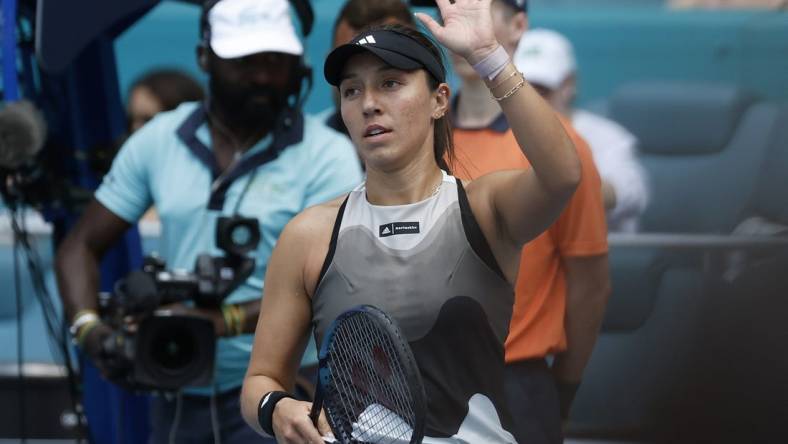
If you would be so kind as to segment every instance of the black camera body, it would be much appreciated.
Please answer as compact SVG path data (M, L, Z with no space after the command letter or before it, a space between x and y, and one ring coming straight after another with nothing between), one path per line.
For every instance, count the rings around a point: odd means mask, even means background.
M165 262L156 256L145 257L143 270L136 270L117 282L112 295L104 295L100 300L102 318L116 332L104 340L102 351L104 362L110 370L110 380L129 389L145 391L174 391L186 386L209 385L213 377L216 343L216 337L213 322L207 318L174 314L161 307L178 302L191 302L200 307L218 309L226 297L250 276L254 269L255 259L246 256L259 244L260 234L257 219L235 216L218 218L215 243L227 254L219 257L203 254L198 257L193 271L167 270Z

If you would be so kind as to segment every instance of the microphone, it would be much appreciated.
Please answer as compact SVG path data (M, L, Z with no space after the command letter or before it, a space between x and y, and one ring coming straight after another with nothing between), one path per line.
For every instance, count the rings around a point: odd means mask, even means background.
M13 170L18 168L35 157L43 146L46 139L47 127L45 120L41 112L28 99L9 103L0 110L0 168Z

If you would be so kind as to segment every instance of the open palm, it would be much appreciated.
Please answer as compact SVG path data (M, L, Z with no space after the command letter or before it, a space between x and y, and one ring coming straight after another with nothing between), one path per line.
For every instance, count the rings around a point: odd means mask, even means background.
M431 32L440 43L453 52L465 58L471 63L476 63L498 46L493 30L490 9L491 0L456 0L452 3L448 0L436 0L443 22L442 26L428 15L421 13L415 14Z

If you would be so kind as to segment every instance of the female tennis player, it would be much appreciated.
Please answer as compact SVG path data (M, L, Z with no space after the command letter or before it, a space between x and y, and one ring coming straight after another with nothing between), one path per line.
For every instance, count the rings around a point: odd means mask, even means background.
M312 325L318 344L333 320L343 311L360 304L372 304L390 315L401 327L416 358L427 396L427 413L424 442L515 443L503 390L504 348L513 302L513 291L522 245L542 232L559 214L580 180L580 168L574 147L551 110L515 68L495 38L490 17L490 0L437 0L443 25L423 14L416 14L442 45L466 59L479 72L498 101L532 169L493 173L464 184L445 171L451 163L451 134L447 118L451 96L440 51L424 34L401 27L381 27L360 33L351 43L336 48L328 57L323 70L327 81L340 89L342 118L366 165L367 181L343 198L305 210L286 226L270 259L252 354L242 393L242 412L247 422L261 434L274 435L282 443L320 443L330 427L321 421L316 428L309 419L310 403L297 401L288 394Z

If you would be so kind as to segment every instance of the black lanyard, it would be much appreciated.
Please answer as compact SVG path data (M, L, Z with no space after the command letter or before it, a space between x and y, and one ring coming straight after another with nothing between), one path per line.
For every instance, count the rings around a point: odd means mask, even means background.
M276 159L283 150L287 147L301 142L303 138L304 120L302 115L299 111L288 108L282 111L273 131L273 140L269 147L232 165L231 170L222 175L213 152L197 138L196 132L202 124L206 122L207 113L204 104L200 104L177 130L177 134L180 139L190 150L212 173L212 182L219 180L218 185L213 185L208 204L208 210L221 210L224 205L226 193L232 183L237 179L260 166Z

